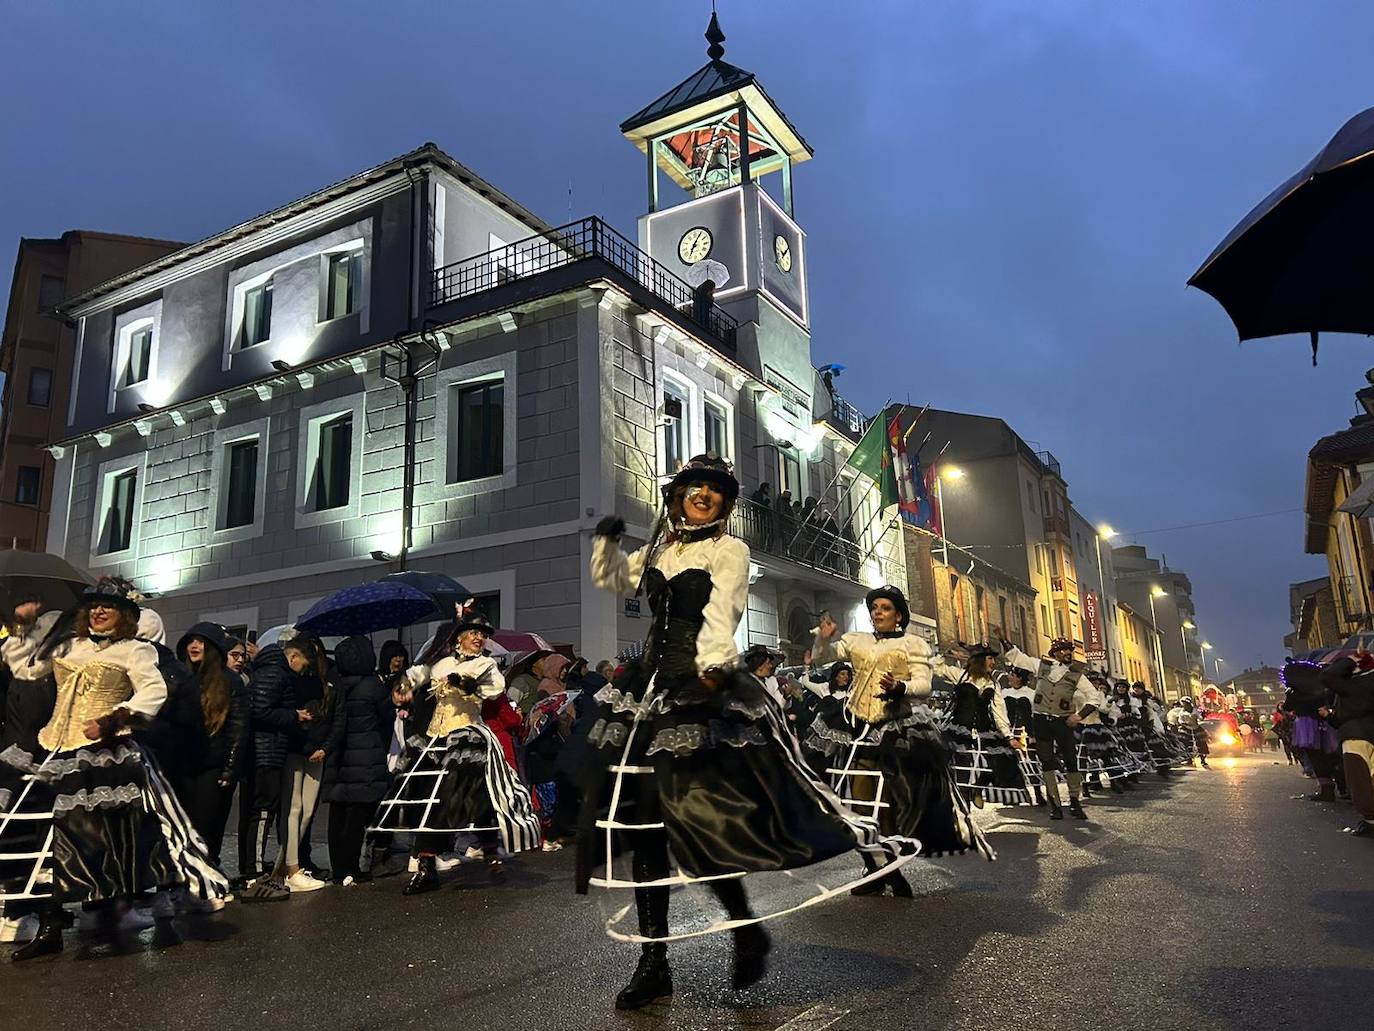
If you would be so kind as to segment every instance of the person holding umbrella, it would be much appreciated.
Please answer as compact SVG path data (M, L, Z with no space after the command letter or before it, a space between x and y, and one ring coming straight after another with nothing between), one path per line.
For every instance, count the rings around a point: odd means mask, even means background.
M502 845L511 853L539 847L540 829L527 791L505 760L500 743L481 718L482 702L500 697L506 685L494 659L482 650L494 629L482 614L470 614L457 621L450 651L431 666L416 665L407 672L409 688L395 696L399 704L411 707L412 720L428 719L426 732L407 741L406 769L380 807L377 831L413 830L415 872L403 892L411 896L440 888L437 855L451 850L457 833L476 836L493 882L505 880L499 850Z

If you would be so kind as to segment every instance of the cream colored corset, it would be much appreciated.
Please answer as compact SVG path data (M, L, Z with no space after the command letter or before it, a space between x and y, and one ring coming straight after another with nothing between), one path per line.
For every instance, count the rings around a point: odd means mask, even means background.
M51 750L64 751L92 744L83 730L89 720L103 718L130 700L133 694L133 687L125 668L96 660L83 663L74 663L64 658L56 658L52 664L57 685L56 700L53 717L40 733L38 739L43 747Z
M452 673L471 676L482 674L491 662L473 661L483 657L448 657L435 664L432 669L431 691L437 701L428 731L431 737L441 737L480 721L482 699L480 694L469 695L448 683L448 675Z
M888 717L887 703L877 696L883 689L881 685L884 673L890 672L895 680L905 682L911 679L910 657L903 638L874 639L871 635L855 635L846 641L848 657L854 668L853 684L849 696L847 706L857 717L871 723L880 722Z

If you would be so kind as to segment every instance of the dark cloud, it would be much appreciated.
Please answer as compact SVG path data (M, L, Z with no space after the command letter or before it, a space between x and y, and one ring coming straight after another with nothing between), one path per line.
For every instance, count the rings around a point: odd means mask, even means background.
M720 3L729 59L755 71L816 148L817 159L796 172L797 213L809 232L816 356L850 366L841 384L861 405L877 406L898 382L913 400L998 415L1062 460L1075 502L1090 517L1140 531L1301 506L1305 451L1318 436L1343 426L1370 352L1363 340L1331 338L1315 371L1299 338L1236 346L1230 325L1213 301L1182 284L1234 222L1369 101L1366 51L1374 14L1366 4L1230 3L818 3ZM0 241L78 226L193 240L431 139L552 220L598 211L628 230L643 206L642 158L616 135L617 122L702 62L707 4L507 2L493 5L4 4L9 52L0 64L0 130L9 158L0 164ZM1302 555L1301 515L1139 537L1193 575L1203 630L1234 668L1279 656L1290 580L1321 574L1322 562Z

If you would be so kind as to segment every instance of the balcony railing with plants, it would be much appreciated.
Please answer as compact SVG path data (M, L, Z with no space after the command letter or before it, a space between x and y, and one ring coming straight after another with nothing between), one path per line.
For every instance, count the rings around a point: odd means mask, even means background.
M589 259L599 259L625 275L733 350L739 322L598 217L589 217L439 268L434 271L428 304L431 308Z

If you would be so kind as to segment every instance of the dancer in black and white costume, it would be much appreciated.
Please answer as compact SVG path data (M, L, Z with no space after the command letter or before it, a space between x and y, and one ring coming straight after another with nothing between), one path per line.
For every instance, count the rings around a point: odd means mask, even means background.
M962 853L974 847L990 860L996 855L972 819L967 800L958 791L950 764L951 754L934 712L925 702L931 692L931 647L922 637L909 632L910 614L906 598L896 586L886 585L867 592L866 601L874 630L838 634L838 626L828 617L818 627L812 649L813 662L842 659L853 665L853 680L842 710L817 719L809 733L815 749L828 752L839 792L858 813L873 813L885 833L919 839L925 854ZM896 897L912 897L911 887L896 869L887 876L856 887L854 894L881 894L886 886Z
M1111 729L1111 705L1095 679L1089 679L1093 689L1092 710L1084 715L1077 729L1079 767L1087 781L1096 777L1100 787L1121 794L1125 793L1124 779L1133 770L1134 764Z
M410 688L396 699L411 708L412 720L426 726L425 733L412 735L406 742L405 769L379 808L372 832L413 831L412 855L416 869L403 894L414 895L440 888L437 856L452 849L458 833L474 836L483 852L492 882L504 881L504 867L498 850L503 845L510 854L540 846L540 827L527 790L506 761L499 741L481 719L482 701L501 696L506 683L493 658L482 651L493 629L485 617L475 614L462 617L453 629L454 649L430 665L416 665L406 672Z
M1081 805L1082 778L1078 768L1077 747L1074 730L1095 708L1095 692L1080 666L1073 659L1074 643L1062 637L1052 641L1048 657L1040 660L1031 658L1003 637L1000 628L994 627L992 633L1002 639L1005 661L1036 676L1036 688L1033 704L1033 723L1036 748L1043 771L1044 787L1050 807L1050 819L1059 820L1064 816L1057 775L1062 767L1068 787L1069 799L1068 811L1077 819L1088 819Z
M953 764L957 783L975 805L981 807L985 800L1003 804L1028 804L1031 800L1031 789L1019 762L1020 738L1014 734L1003 697L993 677L993 669L999 650L986 644L951 650L944 660L935 662L934 674L954 684L954 700L944 730L954 753Z
M0 761L42 782L51 792L53 804L53 895L60 902L99 903L106 933L114 934L120 914L115 905L148 890L183 887L198 898L221 898L229 887L154 761L133 739L131 730L156 716L167 696L167 685L158 669L158 655L153 645L135 638L140 609L115 582L104 580L87 590L66 632L63 619L21 669L33 680L53 674L57 687L52 716L37 736L38 753L14 744L0 754ZM61 924L54 909L46 909L37 937L11 958L21 960L62 950Z
M811 773L760 680L738 669L734 633L748 602L749 548L725 530L740 489L729 464L712 454L694 457L664 489L665 512L649 544L628 555L618 545L626 526L618 517L605 517L597 527L590 570L598 586L628 596L642 584L652 615L643 653L628 662L619 677L596 694L601 713L590 732L576 887L633 888L639 934L622 933L623 909L607 922L608 933L643 945L638 968L615 1002L618 1009L636 1009L673 993L666 940L730 929L734 937L734 987L744 988L761 978L770 944L745 892L742 875L800 869L858 848L887 853L901 843L882 844L875 824L856 817ZM731 918L698 931L672 935L668 925L670 886L705 882ZM624 879L616 869L615 856L621 850L633 851L632 876ZM803 905L831 896L834 891L817 894Z

